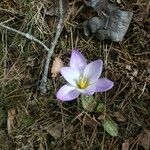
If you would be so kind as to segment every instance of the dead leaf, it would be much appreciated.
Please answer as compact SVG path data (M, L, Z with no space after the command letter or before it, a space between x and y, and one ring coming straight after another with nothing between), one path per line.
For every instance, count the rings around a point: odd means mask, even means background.
M63 63L61 59L59 58L61 57L55 57L55 59L54 59L51 71L52 75L53 78L57 78L56 77L59 73L61 68L63 67Z
M55 3L51 2L53 1L46 0L43 2L45 9L45 14L51 16L58 16L59 18L59 1L55 1ZM64 0L62 1L63 13L64 18L67 13L68 9L69 6L68 1L68 0Z
M75 118L79 119L80 123L81 122L86 126L88 126L92 128L93 129L95 129L97 125L97 122L94 116L92 117L88 115L85 114L84 116L82 112L81 114L80 114Z
M134 14L134 20L137 22L141 22L145 19L144 18L147 14L146 13L148 12L140 12L136 14Z
M60 138L62 135L62 124L56 124L54 125L49 127L45 130L53 137L55 138L53 139L57 139L56 140Z
M117 121L121 122L125 122L126 120L125 116L124 116L119 112L115 112L114 111L113 116L116 117Z
M43 144L41 143L40 142L38 150L45 150L45 148Z
M7 123L7 128L9 135L12 131L13 127L14 128L16 113L16 109L14 108L12 108L8 110L8 114Z
M122 149L120 150L129 150L129 139L128 139L123 142L125 143L122 143Z
M140 140L139 141L140 145L142 145L143 146L145 150L149 150L150 148L150 130L144 130L146 131L142 131L144 132L140 134Z
M91 118L90 116L85 115L83 119L82 120L83 123L88 126L92 128L93 129L95 129L96 125L97 127L97 122L93 119L95 118Z

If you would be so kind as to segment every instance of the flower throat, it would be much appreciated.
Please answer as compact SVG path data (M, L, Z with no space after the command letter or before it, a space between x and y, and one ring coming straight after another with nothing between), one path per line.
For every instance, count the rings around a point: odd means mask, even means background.
M88 80L82 77L80 77L79 81L77 83L78 88L83 89L85 89L89 84L88 85Z

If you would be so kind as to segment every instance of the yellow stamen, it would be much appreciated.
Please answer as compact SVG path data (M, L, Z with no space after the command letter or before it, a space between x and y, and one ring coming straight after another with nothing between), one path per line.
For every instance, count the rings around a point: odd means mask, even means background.
M88 86L88 82L85 78L81 77L78 83L77 82L78 88L83 89L84 89Z

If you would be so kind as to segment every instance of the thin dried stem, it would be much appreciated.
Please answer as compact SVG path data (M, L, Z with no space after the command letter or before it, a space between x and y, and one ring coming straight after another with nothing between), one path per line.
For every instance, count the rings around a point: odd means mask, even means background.
M59 11L60 15L59 22L58 22L56 34L52 43L51 44L50 51L49 49L45 65L44 71L42 75L42 77L39 88L41 92L42 93L46 93L47 89L47 79L49 67L50 62L51 58L52 55L56 45L59 37L61 33L63 24L63 7L62 0L59 0Z
M37 42L39 44L43 47L44 47L46 51L50 51L50 50L44 43L33 36L28 33L25 33L15 29L11 27L4 25L6 24L0 23L0 26L6 29L16 33L23 36L24 37L25 37L30 40L33 41Z

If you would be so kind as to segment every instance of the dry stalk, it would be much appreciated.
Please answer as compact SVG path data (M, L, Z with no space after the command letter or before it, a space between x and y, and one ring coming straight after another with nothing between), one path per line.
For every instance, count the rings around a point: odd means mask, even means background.
M50 51L50 49L41 41L36 38L32 35L28 34L30 33L25 33L15 29L11 27L4 25L6 24L0 23L0 26L6 29L16 33L23 36L24 37L25 37L30 40L36 42L41 45L41 46L45 48L46 51Z
M57 27L56 35L55 35L54 39L51 44L50 51L49 49L45 65L44 71L42 75L42 77L39 88L41 92L42 93L46 93L47 89L47 79L49 67L50 62L51 58L52 55L56 45L59 37L61 33L63 24L63 7L62 0L59 0L59 18L60 16L59 21Z

